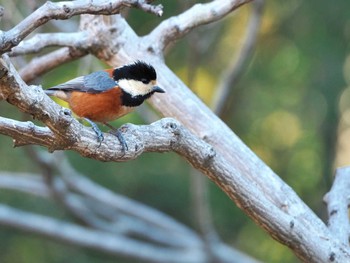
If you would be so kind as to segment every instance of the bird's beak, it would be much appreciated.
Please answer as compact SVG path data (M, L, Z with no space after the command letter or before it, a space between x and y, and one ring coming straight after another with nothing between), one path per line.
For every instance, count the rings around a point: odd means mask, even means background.
M153 88L153 92L164 93L165 93L165 90L161 88L158 86L154 86Z

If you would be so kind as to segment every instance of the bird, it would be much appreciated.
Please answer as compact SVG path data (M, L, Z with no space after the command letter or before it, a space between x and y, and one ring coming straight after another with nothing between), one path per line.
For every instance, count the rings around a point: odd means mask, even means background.
M138 61L115 68L102 70L91 73L87 75L78 77L59 85L44 90L47 95L56 97L67 102L69 107L74 114L80 118L85 120L89 123L96 134L97 140L100 144L104 139L103 134L95 122L101 123L112 129L112 134L116 135L120 142L124 153L127 149L127 145L120 131L108 123L129 113L151 96L156 93L165 93L165 90L161 88L157 85L157 76L156 71L153 66L143 61L137 60Z

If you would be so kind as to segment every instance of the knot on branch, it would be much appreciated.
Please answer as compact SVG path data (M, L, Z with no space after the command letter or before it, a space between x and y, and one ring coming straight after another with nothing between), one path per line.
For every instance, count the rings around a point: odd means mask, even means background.
M67 5L63 5L63 9L66 14L67 12L67 14L71 12L71 10Z
M172 118L164 118L161 120L162 124L162 128L163 128L170 131L172 133L177 136L180 135L180 126L182 126L178 121Z
M178 121L172 118L165 118L161 120L161 127L171 134L170 141L170 148L182 155L187 156L191 156L194 165L196 163L202 166L206 166L210 165L210 161L216 156L216 151L211 145L200 139L192 133ZM197 158L192 158L195 154Z
M172 118L163 118L161 121L161 127L173 136L170 137L170 144L171 148L176 149L180 147L181 147L182 142L181 141L181 130L183 127L178 121Z
M209 160L215 157L216 156L216 152L214 148L210 145L209 145L208 149L209 148L206 153L207 156L206 159Z
M60 127L64 128L64 129L70 126L73 121L73 116L72 118L71 112L70 110L66 108L62 108L59 112L60 119L59 117L58 122L60 126Z
M13 46L17 46L21 41L22 40L18 37L16 37L12 39L11 42Z
M131 6L133 6L137 8L142 9L147 12L157 15L159 17L161 17L163 14L163 6L160 4L156 6L151 5L146 2L148 1L143 1L137 0L133 3L131 3Z
M7 75L8 71L9 70L5 67L1 67L0 70L0 79L1 79L5 76Z

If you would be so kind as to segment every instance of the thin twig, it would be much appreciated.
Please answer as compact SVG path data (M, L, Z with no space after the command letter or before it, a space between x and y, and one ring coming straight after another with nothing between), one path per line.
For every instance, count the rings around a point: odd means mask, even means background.
M246 35L241 50L237 53L239 57L233 57L229 65L225 71L222 75L221 80L218 86L212 105L213 110L218 116L222 115L224 110L232 100L235 88L243 73L250 61L254 52L254 48L257 40L258 33L260 28L261 20L263 12L264 0L254 0L252 6L253 10L252 10L246 31Z

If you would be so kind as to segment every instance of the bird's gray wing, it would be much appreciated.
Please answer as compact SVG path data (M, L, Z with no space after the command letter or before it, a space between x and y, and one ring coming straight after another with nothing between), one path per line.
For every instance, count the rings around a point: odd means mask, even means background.
M78 77L62 84L52 87L46 90L51 90L74 91L78 91L90 93L100 93L109 90L117 85L115 81L110 77L108 72L104 71L97 71L85 76Z

